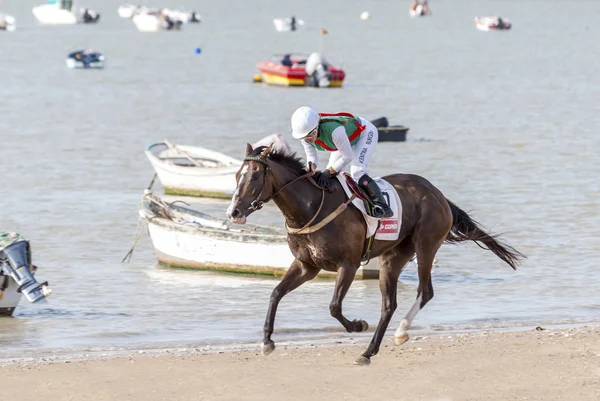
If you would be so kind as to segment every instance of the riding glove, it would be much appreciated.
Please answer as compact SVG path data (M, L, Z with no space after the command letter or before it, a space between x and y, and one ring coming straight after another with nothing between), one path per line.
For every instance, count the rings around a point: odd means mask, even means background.
M334 177L329 170L325 170L321 172L317 178L317 184L321 187L326 189L330 189L332 184L329 180Z

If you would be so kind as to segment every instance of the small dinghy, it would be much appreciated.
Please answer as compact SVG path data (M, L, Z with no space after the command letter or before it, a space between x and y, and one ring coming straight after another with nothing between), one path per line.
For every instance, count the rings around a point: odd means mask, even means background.
M87 50L81 50L70 53L67 57L65 61L68 68L77 69L100 69L104 68L105 64L105 58L103 54L89 49Z
M133 16L132 20L136 27L141 32L157 32L161 30L180 30L183 24L180 20L174 19L159 11L158 13L139 13Z
M146 222L149 234L159 263L171 267L269 275L278 276L284 275L294 259L288 246L286 229L247 224L242 226L231 223L229 220L212 217L177 201L169 203L146 190L139 212L140 218ZM379 266L376 262L359 268L355 277L363 279L378 278ZM336 273L321 270L319 277L335 277Z
M130 19L136 14L137 14L141 7L137 5L131 4L124 4L120 6L119 6L117 11L120 18Z
M73 9L73 0L48 0L46 4L33 7L32 12L40 24L57 25L84 23L94 23L98 21L101 15L95 11L88 8L81 8L77 10Z
M426 1L422 3L414 2L411 6L409 10L409 15L412 17L420 17L430 15L431 13Z
M12 16L6 14L0 13L0 31L14 31L16 28L16 19Z
M507 30L511 29L512 25L510 21L506 19L499 17L475 17L475 23L477 29L482 31L501 30Z
M165 140L148 146L145 153L162 185L166 194L219 198L231 198L236 186L235 176L243 161L228 156L222 153L196 146L176 145ZM252 146L267 146L271 144L277 149L290 150L289 146L280 134L274 134L263 138Z
M378 142L402 142L406 141L407 133L410 128L400 125L390 126L387 117L381 117L370 121L378 130Z
M22 236L16 233L0 233L0 316L11 316L23 295L30 303L44 303L51 292L47 282L39 283L34 276L37 270L36 266L32 264L31 251L29 241L25 240Z
M304 26L304 21L293 16L289 18L279 18L273 19L273 23L277 32L286 32L295 31Z

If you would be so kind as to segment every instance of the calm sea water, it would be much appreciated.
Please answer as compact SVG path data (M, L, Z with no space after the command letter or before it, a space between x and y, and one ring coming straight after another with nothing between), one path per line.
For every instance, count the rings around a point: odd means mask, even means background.
M153 172L142 151L147 144L166 138L177 143L206 146L239 157L248 143L274 132L288 133L289 117L298 106L308 104L325 111L348 111L370 118L386 115L391 123L409 125L409 142L380 144L372 168L373 176L405 171L426 176L452 200L529 257L517 273L490 254L471 244L442 247L433 276L436 297L414 321L417 331L526 327L548 324L600 324L600 221L598 161L600 114L598 110L600 60L594 53L600 33L600 3L585 1L431 1L431 18L409 19L407 1L330 1L278 2L163 0L165 6L186 6L202 14L202 24L185 26L181 32L139 33L130 21L117 18L117 0L90 0L84 4L102 13L100 24L89 26L39 27L31 14L32 0L4 0L0 8L18 18L18 31L0 34L0 159L3 171L0 186L0 231L18 231L31 241L40 279L49 280L55 293L44 306L21 303L13 318L0 319L0 355L60 347L86 347L259 342L270 292L279 280L157 268L149 239L142 237L129 264L119 263L133 242L137 223L136 208ZM322 50L331 63L342 66L348 74L344 88L337 90L272 88L250 83L257 62L276 52ZM276 321L275 341L323 337L337 338L347 336L328 311L334 282L316 280L284 298ZM373 325L379 318L380 296L377 282L354 282L343 306L348 318L364 318ZM63 59L72 50L89 47L102 51L108 59L104 71L68 70ZM416 295L416 267L410 263L400 278L398 311L390 326L393 331ZM474 15L502 15L514 23L510 32L478 32L474 25ZM271 19L293 15L306 21L304 32L276 34ZM281 214L271 204L249 220L254 223L282 225ZM197 201L202 211L223 217L228 201ZM360 22L359 14L368 9L374 18Z

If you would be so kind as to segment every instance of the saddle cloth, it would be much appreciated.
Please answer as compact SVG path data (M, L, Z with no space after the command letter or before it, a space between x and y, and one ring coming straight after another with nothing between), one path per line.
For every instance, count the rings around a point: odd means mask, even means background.
M394 241L398 239L402 221L402 204L399 196L393 185L379 177L373 179L379 187L384 198L394 213L391 218L378 219L368 215L365 206L364 201L358 197L351 203L361 211L367 224L367 238L371 237L375 233L375 240L383 240ZM341 184L347 196L350 197L354 194L346 181L348 179L354 182L354 180L345 172L336 176L338 180ZM378 229L378 222L381 221Z

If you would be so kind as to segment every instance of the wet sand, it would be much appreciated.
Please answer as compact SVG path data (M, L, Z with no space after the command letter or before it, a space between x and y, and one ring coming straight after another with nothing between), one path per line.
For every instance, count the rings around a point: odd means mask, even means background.
M517 332L491 332L415 337L401 347L394 347L389 336L385 338L380 352L368 367L356 366L352 363L364 350L366 343L362 338L357 344L350 344L348 339L325 345L279 344L274 353L268 357L260 356L258 349L223 351L193 348L75 356L62 356L6 361L0 369L0 382L4 400L142 400L147 401L170 400L456 400L600 400L600 326L566 329L529 330Z

